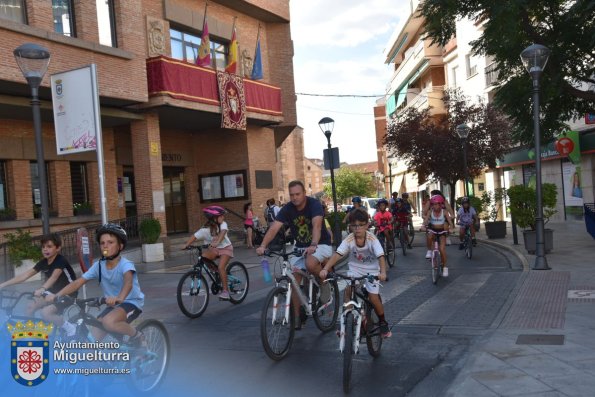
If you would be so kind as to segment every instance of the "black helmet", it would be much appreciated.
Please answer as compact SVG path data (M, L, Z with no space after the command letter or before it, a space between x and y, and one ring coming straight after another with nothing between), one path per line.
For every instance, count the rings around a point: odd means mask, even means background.
M108 223L103 225L96 230L96 240L99 245L100 239L102 235L108 233L117 236L120 242L123 246L123 250L126 246L128 238L126 232L121 226L112 223Z
M388 205L388 201L386 199L382 198L378 200L377 205L377 206L381 204L383 204Z
M360 203L362 202L361 197L357 196L355 196L352 198L352 202L355 203Z
M403 193L402 194L402 198L408 198L409 196L410 195L406 192L405 192Z

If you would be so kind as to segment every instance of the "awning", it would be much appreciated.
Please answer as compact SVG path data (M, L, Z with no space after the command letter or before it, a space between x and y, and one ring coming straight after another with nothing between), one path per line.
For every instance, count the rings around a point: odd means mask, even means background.
M394 175L393 176L392 184L391 188L391 192L389 193L395 192L399 192L400 187L401 187L404 176L404 173L400 173L402 174Z
M417 174L411 172L406 174L405 181L405 187L407 192L417 192L418 188L418 181Z

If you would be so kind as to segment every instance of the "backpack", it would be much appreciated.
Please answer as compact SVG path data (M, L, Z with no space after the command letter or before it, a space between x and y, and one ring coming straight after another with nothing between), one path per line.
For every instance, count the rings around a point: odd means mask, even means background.
M265 213L268 224L271 225L273 222L274 224L275 218L274 207L270 207L270 206L266 209Z

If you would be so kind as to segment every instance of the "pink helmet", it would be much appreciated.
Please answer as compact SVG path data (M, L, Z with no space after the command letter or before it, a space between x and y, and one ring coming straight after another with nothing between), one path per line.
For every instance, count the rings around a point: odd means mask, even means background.
M215 205L214 205L203 208L202 210L206 217L209 219L217 217L221 215L223 215L227 212L223 207Z
M433 204L440 203L438 204L443 204L445 200L444 199L442 196L438 195L435 195L430 198L430 203Z

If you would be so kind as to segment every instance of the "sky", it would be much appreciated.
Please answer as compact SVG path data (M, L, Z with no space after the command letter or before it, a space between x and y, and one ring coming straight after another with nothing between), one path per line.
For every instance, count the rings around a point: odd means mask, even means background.
M329 94L383 95L392 73L392 66L384 64L383 51L401 18L408 16L409 0L290 0L292 38L294 42L294 69L296 93ZM305 155L309 158L322 158L323 151L327 146L326 138L318 126L318 121L327 116L335 120L335 124L331 139L332 146L339 148L340 160L351 164L377 161L373 109L377 98L349 98L315 97L298 95L297 106L298 123L304 130Z

